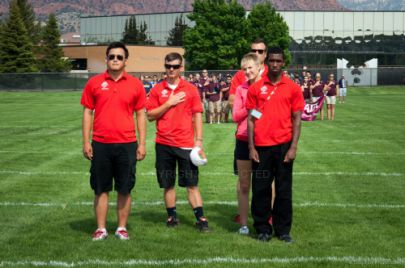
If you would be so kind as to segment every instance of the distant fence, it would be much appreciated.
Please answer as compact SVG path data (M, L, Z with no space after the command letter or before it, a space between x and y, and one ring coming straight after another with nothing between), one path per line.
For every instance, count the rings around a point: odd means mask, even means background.
M58 90L79 91L83 89L88 79L97 73L25 73L21 74L13 73L2 73L0 76L0 90L5 91L19 90L40 91ZM328 75L333 72L338 80L342 73L350 72L351 76L348 80L350 86L366 85L371 86L375 85L374 81L379 85L405 85L405 67L381 67L377 69L371 69L371 75L362 77L362 69L337 69L310 69L314 78L316 72L320 72L324 81ZM232 75L237 71L233 70L209 70L209 74L221 74L224 78L228 74ZM156 75L159 79L162 72L147 72L142 73L130 73L139 78L146 75L151 76ZM289 69L288 73L301 75L302 70L298 69ZM188 71L183 73L186 78L190 74L201 73L201 71ZM375 74L378 77L375 79Z

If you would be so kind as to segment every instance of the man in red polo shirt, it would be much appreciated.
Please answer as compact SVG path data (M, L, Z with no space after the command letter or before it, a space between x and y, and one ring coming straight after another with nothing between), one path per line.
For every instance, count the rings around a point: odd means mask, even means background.
M275 234L279 239L288 243L293 242L290 233L292 221L292 173L293 161L296 156L296 152L301 129L301 114L305 103L299 86L281 73L284 65L284 54L282 48L269 48L268 53L268 75L251 86L248 91L246 107L249 111L248 128L248 137L250 156L253 161L252 194L252 203L251 208L254 221L254 226L258 234L258 241L270 241L274 227ZM274 178L275 182L275 197L273 208L271 208L271 200L272 196L271 185ZM273 226L268 222L271 216L273 221Z
M112 190L114 178L114 188L118 193L117 202L118 227L115 233L116 237L122 240L129 239L126 226L131 206L131 198L130 194L135 184L136 161L144 159L146 153L145 149L146 127L146 116L144 110L146 99L145 89L139 80L127 74L125 70L128 60L128 51L124 44L119 42L114 42L109 45L106 52L107 71L91 78L86 85L82 94L81 103L84 107L82 124L83 150L84 157L91 160L90 177L90 184L95 193L94 208L98 227L93 236L93 241L107 239L106 222L108 207L109 192ZM136 112L136 122L138 133L138 143L136 135L135 125L133 116ZM92 131L92 142L90 143Z
M175 190L176 170L178 164L179 179L178 183L180 187L187 187L188 199L196 218L196 227L203 232L209 231L208 222L204 216L201 195L198 186L198 168L191 162L190 155L192 147L198 147L202 148L202 114L203 110L198 90L194 85L180 78L183 68L182 64L183 60L181 55L177 53L168 53L165 58L165 66L167 77L163 82L155 86L150 93L146 106L148 118L151 121L156 120L156 163L157 177L160 187L164 189L164 197L168 218L166 224L169 227L176 227L179 223L176 211L176 194Z
M250 52L255 53L257 54L260 62L260 71L259 73L262 78L267 76L268 68L266 64L264 64L266 57L267 50L267 46L264 40L260 38L256 38L251 44L251 48ZM231 83L229 94L229 104L231 108L233 107L233 103L236 91L237 88L243 83L248 81L245 74L243 70L239 70L234 76Z

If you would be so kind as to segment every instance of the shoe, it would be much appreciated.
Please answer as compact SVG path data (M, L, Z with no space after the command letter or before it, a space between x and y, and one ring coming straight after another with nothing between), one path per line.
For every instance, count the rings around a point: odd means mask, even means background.
M179 224L179 220L175 217L174 216L170 216L167 220L166 225L168 227L175 227Z
M115 235L118 239L123 240L129 240L129 236L127 230L124 228L118 228L115 233Z
M243 226L238 230L240 231L238 231L240 235L249 235L249 228L247 226Z
M201 217L196 223L196 228L201 232L209 232L210 230L210 228L209 228L207 219L203 217Z
M265 233L259 233L257 239L259 241L264 242L268 242L270 241L272 237L271 238L271 234Z
M106 239L108 237L108 233L107 233L106 229L97 229L93 234L92 240L94 241L98 241Z
M238 214L239 215L235 215L234 218L234 222L240 224L240 215Z
M283 235L279 235L278 238L279 240L283 241L288 244L290 244L294 242L294 241L289 234L285 234Z

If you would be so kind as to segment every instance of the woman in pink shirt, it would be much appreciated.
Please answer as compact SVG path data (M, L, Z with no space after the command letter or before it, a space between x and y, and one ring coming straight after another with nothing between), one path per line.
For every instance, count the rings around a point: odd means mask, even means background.
M249 86L261 79L260 72L260 64L259 59L255 53L248 53L242 58L241 63L242 68L248 80L240 85L236 90L232 114L233 116L233 121L237 123L236 139L235 152L234 151L239 179L237 185L237 190L239 214L239 222L241 226L238 233L245 235L249 234L249 230L247 226L247 221L249 210L249 197L252 165L249 157L248 138L247 124L248 112L245 106Z

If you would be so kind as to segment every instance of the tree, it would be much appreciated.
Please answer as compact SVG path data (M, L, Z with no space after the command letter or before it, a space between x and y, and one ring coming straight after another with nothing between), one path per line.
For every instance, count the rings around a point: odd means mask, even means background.
M252 10L247 19L249 27L250 42L259 37L264 39L266 43L269 47L273 46L277 46L283 49L286 57L285 61L287 67L291 61L291 55L289 51L290 39L288 26L280 14L279 15L269 2L261 3L255 5Z
M138 39L138 44L140 44L153 45L154 43L151 39L149 35L148 37L147 30L147 25L145 21L140 25L140 29Z
M169 36L167 40L167 45L170 46L183 46L183 39L184 31L189 28L188 27L186 24L182 14L181 13L180 17L176 17L174 29L173 27L169 32Z
M49 14L48 21L42 32L42 39L41 44L39 50L40 54L39 65L41 72L62 72L71 70L71 65L69 61L65 60L62 48L59 46L61 35L58 27L56 18L54 14Z
M31 4L26 0L17 0L17 4L19 8L22 19L28 34L33 44L35 45L39 42L40 38L40 35L41 27L39 23L35 23L36 17L33 9Z
M147 34L147 27L146 22L141 23L141 24L138 30L136 19L135 16L132 16L126 20L123 35L123 37L121 41L127 44L136 44L141 45L146 44L153 45L154 43Z
M136 21L135 16L132 16L126 20L125 25L122 42L126 43L127 44L136 44L137 42L138 37L139 33L136 23Z
M190 69L200 69L204 68L213 69L238 69L240 64L240 60L247 51L248 47L248 41L246 38L247 32L247 28L245 16L245 11L242 5L238 4L236 0L195 0L193 4L193 11L188 17L190 20L195 22L195 26L186 30L184 34L184 39L185 57L188 63Z
M32 49L32 45L19 11L18 5L16 0L12 0L10 3L9 12L9 16L1 28L0 37L0 72L3 73L9 73L36 72L37 70L36 61Z

